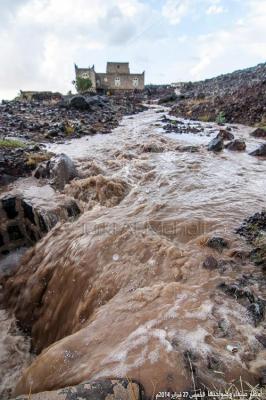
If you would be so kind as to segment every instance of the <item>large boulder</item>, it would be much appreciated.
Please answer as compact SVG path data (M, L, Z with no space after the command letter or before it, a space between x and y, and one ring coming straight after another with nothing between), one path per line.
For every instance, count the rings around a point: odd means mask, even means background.
M209 151L220 152L224 147L224 143L222 138L218 137L216 137L210 141L208 145L208 149Z
M249 134L252 136L258 138L262 138L266 139L266 129L260 128L258 128Z
M42 178L51 179L51 184L53 184L57 189L62 190L66 184L70 182L73 179L78 176L78 173L74 163L66 154L62 153L62 154L57 155L50 160L46 162L39 165L33 174L37 179Z
M236 140L231 141L225 145L225 148L229 149L227 150L238 151L244 151L246 148L246 144L244 140L238 139L234 139Z
M80 95L77 95L70 99L69 104L70 107L81 111L90 110L90 105L87 101L85 97Z
M250 153L249 154L253 156L266 156L266 143L262 143L264 144L261 144L261 146L252 152Z
M178 97L174 92L165 96L160 99L159 98L158 104L162 104L170 102L173 102L178 99L176 98Z
M234 135L230 132L227 130L221 129L217 135L217 136L215 137L220 138L224 140L232 140L234 139Z
M68 104L69 107L72 108L76 109L80 111L95 111L100 108L104 108L107 107L107 102L110 100L104 96L94 95L96 96L87 96L87 97L80 95L78 95L71 98Z

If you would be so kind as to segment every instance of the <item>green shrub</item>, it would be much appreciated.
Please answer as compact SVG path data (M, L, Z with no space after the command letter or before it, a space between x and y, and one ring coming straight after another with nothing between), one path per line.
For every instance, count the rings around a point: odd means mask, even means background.
M26 147L26 144L23 142L19 140L5 139L0 139L0 148L22 148Z
M79 92L84 92L90 89L92 85L92 83L90 79L88 78L77 77L76 81L74 81L75 87L78 93Z
M219 124L222 124L226 122L226 120L225 115L223 111L219 112L219 113L216 118L216 122Z

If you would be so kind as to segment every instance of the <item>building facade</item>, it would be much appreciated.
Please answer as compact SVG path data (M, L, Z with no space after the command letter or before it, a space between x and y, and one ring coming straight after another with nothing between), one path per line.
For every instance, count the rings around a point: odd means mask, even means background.
M89 78L92 83L92 90L98 91L129 90L143 90L144 86L145 72L138 74L134 74L130 73L129 64L128 62L119 63L111 62L107 62L106 73L96 73L94 66L86 68L80 68L75 64L75 71L76 77Z

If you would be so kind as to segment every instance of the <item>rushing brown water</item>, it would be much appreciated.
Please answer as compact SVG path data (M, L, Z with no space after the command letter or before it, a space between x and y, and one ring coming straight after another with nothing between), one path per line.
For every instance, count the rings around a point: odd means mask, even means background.
M256 383L259 369L266 366L265 352L254 336L263 333L264 323L254 326L243 304L228 296L216 286L223 282L231 283L246 275L253 292L263 296L262 271L247 260L235 257L248 248L244 240L234 233L244 218L265 207L265 161L244 153L225 151L218 154L208 152L204 146L219 129L215 124L202 124L202 134L163 134L157 124L162 115L153 109L123 120L123 124L110 134L75 140L69 144L52 146L53 151L64 152L77 160L86 180L67 185L65 192L74 196L81 202L84 212L76 222L58 225L32 249L27 252L17 275L9 280L5 288L9 301L22 325L31 330L33 348L40 354L24 372L16 387L16 393L34 392L58 388L101 377L127 377L141 381L149 395L158 390L181 390L193 387L193 379L210 387L222 385L240 377L251 383ZM229 248L220 253L206 246L207 239L213 236L220 236L229 241ZM249 128L238 126L233 132L235 136L245 138L248 152L260 142L249 137ZM220 267L210 271L201 266L207 255L213 255L220 263ZM186 151L185 145L196 143L199 147L197 152ZM236 353L228 351L227 344L239 347Z

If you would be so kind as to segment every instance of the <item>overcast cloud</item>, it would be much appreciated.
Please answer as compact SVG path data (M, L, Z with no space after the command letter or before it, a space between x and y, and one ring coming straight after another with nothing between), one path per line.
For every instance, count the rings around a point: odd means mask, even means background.
M146 71L146 83L167 83L175 81L197 80L265 62L266 56L266 0L101 0L0 0L0 53L1 57L0 80L0 98L13 98L20 89L29 90L51 90L64 92L73 89L71 82L74 78L74 62L83 67L94 64L97 71L104 72L107 61L129 61L132 72Z

